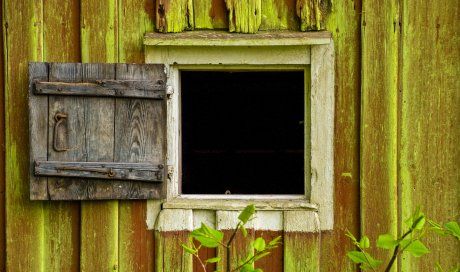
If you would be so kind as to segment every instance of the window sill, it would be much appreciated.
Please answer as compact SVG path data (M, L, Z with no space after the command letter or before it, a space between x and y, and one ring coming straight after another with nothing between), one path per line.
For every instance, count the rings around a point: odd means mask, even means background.
M172 209L187 209L210 210L241 210L249 204L254 204L257 210L273 211L296 210L309 210L316 211L318 210L318 206L307 201L303 195L260 195L256 196L252 195L182 195L167 201L163 203L163 208Z

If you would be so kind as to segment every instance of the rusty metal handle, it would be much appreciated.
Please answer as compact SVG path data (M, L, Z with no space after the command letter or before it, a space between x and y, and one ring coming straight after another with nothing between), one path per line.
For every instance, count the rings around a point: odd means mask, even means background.
M68 116L66 113L61 112L57 112L54 117L55 123L54 130L53 149L58 152L61 152L69 150L69 148L64 147L60 147L58 144L58 138L59 128L64 121L66 121L66 120Z

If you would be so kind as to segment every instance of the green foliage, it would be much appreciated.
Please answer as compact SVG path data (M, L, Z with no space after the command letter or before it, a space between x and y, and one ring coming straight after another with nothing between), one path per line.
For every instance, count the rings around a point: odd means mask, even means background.
M214 229L202 223L200 228L194 230L190 233L190 237L199 243L197 247L194 242L191 245L181 244L185 252L194 256L199 262L205 272L207 264L221 262L221 257L216 257L205 260L202 260L198 254L198 252L201 247L212 248L222 247L226 249L228 260L230 255L230 248L235 236L240 229L244 237L247 237L248 233L244 225L252 219L256 211L254 205L248 205L238 216L239 221L236 226L227 243L223 243L224 236L223 232ZM254 272L263 272L263 270L259 268L254 268L254 263L259 260L269 255L271 250L277 247L281 242L281 237L280 235L267 243L262 237L256 238L251 244L252 249L246 257L245 259L238 261L238 267L230 271L229 263L231 262L227 261L227 271Z
M398 255L407 252L416 257L420 257L430 252L429 249L425 246L421 240L426 234L428 230L432 230L435 233L445 236L452 236L459 240L460 240L460 229L457 222L450 222L443 225L437 223L428 219L418 208L411 217L404 221L408 229L404 234L397 238L390 234L383 234L379 236L376 242L376 246L381 249L393 251L392 257L386 267L384 271L390 271ZM348 252L347 257L353 262L360 265L360 269L367 270L377 271L382 263L382 261L374 259L366 250L366 249L370 248L370 242L368 237L364 235L359 241L353 234L347 231L346 235L350 238L358 250ZM440 264L436 264L436 271L440 272L444 272ZM450 271L459 272L459 268ZM431 227L427 227L427 221Z

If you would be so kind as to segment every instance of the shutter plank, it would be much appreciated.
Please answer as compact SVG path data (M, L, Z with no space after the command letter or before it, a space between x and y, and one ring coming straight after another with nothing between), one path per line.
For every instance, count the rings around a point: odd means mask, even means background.
M84 140L85 127L84 120L84 110L85 98L69 97L49 96L48 129L48 160L53 161L86 161L86 156L87 152ZM68 179L48 177L50 199L81 199L80 195L87 190L79 179ZM53 81L57 80L67 82L80 82L82 79L81 65L73 63L65 64L58 64L50 63L50 80ZM60 129L60 139L59 144L68 148L66 152L57 152L53 147L55 139L54 133L56 120L54 119L56 112L66 113L68 117L63 123Z
M164 164L165 150L165 144L164 140L165 116L164 101L159 101L139 99L117 99L115 101L116 105L115 120L115 142L114 161L119 162L156 162ZM141 65L117 64L116 71L116 77L120 80L146 80L148 79L156 81L166 82L163 65ZM131 192L147 195L164 195L166 190L166 183L158 184L151 184L139 182L130 182ZM131 195L132 198L137 198L137 195Z
M48 109L48 97L41 97L33 95L33 79L48 80L48 65L45 63L31 63L29 66L29 119L30 159L29 179L30 181L30 199L35 200L44 200L48 199L47 177L37 177L33 175L34 158L38 158L47 159L47 135L48 119L47 115Z

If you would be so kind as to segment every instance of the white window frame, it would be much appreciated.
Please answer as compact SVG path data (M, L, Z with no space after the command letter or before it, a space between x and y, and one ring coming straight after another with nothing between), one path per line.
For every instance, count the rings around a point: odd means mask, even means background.
M333 229L333 158L334 108L334 48L330 33L324 33L277 32L274 39L268 32L253 35L222 33L211 31L200 31L200 33L189 32L177 34L147 34L144 43L146 47L146 63L164 63L170 89L169 98L167 102L167 158L168 172L167 197L163 202L162 209L238 210L253 202L258 210L310 210L318 212L321 231ZM310 87L310 98L307 104L310 108L309 137L311 142L305 144L306 154L310 154L309 164L304 168L312 173L305 183L305 195L183 195L179 194L181 158L180 70L211 70L305 70L305 81Z

